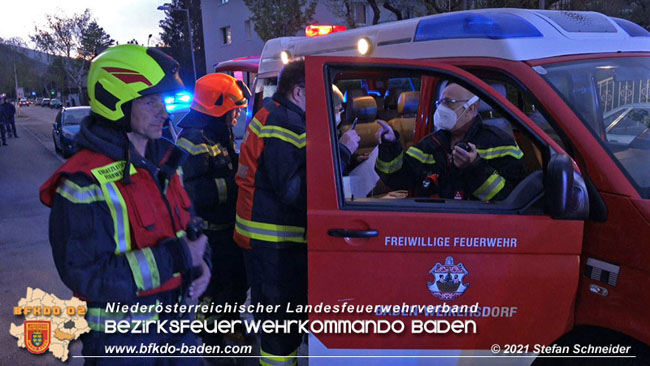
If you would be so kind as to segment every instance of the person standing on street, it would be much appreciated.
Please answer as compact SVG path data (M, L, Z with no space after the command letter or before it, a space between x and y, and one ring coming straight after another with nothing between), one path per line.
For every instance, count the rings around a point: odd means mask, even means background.
M164 312L108 312L107 303L172 306L185 303L185 294L197 299L209 284L210 270L203 257L208 239L193 229L190 200L176 171L185 153L161 137L164 122L169 118L162 98L182 88L177 61L156 49L133 45L121 45L107 49L92 61L88 76L88 89L92 114L83 121L77 142L79 150L44 183L40 190L41 201L51 208L49 232L55 264L63 282L88 304L86 319L92 331L82 336L83 347L82 354L86 356L108 355L105 347L146 344L173 345L180 349L181 344L195 345L198 339L191 333L158 333L155 328L131 333L105 333L106 320L129 321L189 319L189 314L175 314ZM86 365L201 365L201 359L157 358L153 355L147 358L85 358Z
M15 116L16 110L12 102L9 102L7 98L5 98L1 106L5 116L5 125L8 132L9 137L17 138L16 128L15 123Z
M235 140L233 129L241 112L246 109L250 92L244 83L226 74L214 73L200 78L195 85L194 96L190 111L178 124L182 129L176 144L191 155L183 166L183 181L198 215L206 221L204 226L212 252L213 276L202 300L205 304L243 304L246 300L248 287L242 249L232 240L235 223L235 207L237 200L237 186L235 182L235 175L238 165L238 155L235 149ZM197 318L211 321L239 319L239 313L198 313ZM202 338L212 344L222 344L224 340L220 334L205 334ZM233 340L243 342L243 332L239 334L229 334L225 336Z
M6 146L7 145L6 138L6 131L8 127L7 124L7 119L6 115L4 111L4 107L5 98L3 97L1 101L0 108L0 136L2 141L2 145Z

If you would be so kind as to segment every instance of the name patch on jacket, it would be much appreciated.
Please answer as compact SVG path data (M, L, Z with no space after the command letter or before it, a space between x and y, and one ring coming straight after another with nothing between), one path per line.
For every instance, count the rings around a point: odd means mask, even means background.
M123 173L126 162L124 161L117 161L105 166L93 169L91 171L94 176L99 182L100 184L117 181L123 179ZM138 172L132 164L130 167L130 175L134 175Z

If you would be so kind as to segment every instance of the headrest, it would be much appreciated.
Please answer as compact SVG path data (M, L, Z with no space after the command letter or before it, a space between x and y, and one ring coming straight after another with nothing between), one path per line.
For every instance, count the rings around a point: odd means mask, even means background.
M386 109L391 109L395 110L397 109L398 99L400 94L404 91L402 88L395 87L387 90L384 101L384 105Z
M355 89L347 89L344 95L344 100L349 103L351 101L355 98L363 96L368 96L368 93L366 89L359 88Z
M373 97L369 96L361 96L353 99L351 105L349 102L345 112L347 114L345 119L347 124L352 124L355 118L359 118L358 123L363 123L372 122L376 120L377 112L377 105Z
M418 91L410 91L406 92L402 92L399 97L398 102L397 110L398 114L403 115L412 115L417 114L419 104L420 92Z
M494 119L489 119L483 120L483 124L488 126L492 126L497 128L506 133L509 137L514 138L514 132L512 126L509 121L503 118L492 118Z
M490 86L503 96L506 97L506 92L505 85L503 84L489 84ZM479 105L478 107L478 111L479 113L493 110L493 108L482 100L481 100Z

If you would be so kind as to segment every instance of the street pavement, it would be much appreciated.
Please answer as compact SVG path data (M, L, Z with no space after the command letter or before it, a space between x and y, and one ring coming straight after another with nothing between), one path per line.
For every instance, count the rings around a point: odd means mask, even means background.
M22 325L24 317L13 315L13 308L26 293L27 287L39 288L65 300L72 297L72 293L60 280L53 261L48 238L48 227L49 209L40 202L38 194L40 185L65 161L55 154L51 131L53 122L58 110L35 106L21 108L20 112L23 116L17 116L16 125L19 138L7 139L8 146L0 146L0 345L2 353L0 365L62 365L49 351L41 355L30 354L26 349L17 347L17 339L9 334L10 324ZM71 344L68 365L83 365L83 359L70 357L81 353L81 342L76 341Z
M16 120L18 138L7 139L8 146L0 146L0 348L3 352L0 358L0 365L62 365L49 351L41 355L30 354L26 349L17 347L17 339L9 334L10 324L21 325L24 321L23 316L13 316L13 308L26 293L27 287L39 288L64 300L71 298L73 294L60 280L53 261L48 236L49 209L39 201L39 186L66 160L56 154L52 137L52 125L58 110L38 106L22 107ZM81 341L71 342L69 358L66 364L72 366L83 365L83 359L72 357L81 354ZM205 361L207 365L235 364L233 359L218 359L212 358ZM237 359L237 365L258 365L258 358ZM255 354L259 354L259 344L255 338L253 345ZM308 365L308 359L302 358L298 360L300 366ZM299 355L305 355L307 346L303 344L299 351ZM243 314L244 319L251 319L251 314Z

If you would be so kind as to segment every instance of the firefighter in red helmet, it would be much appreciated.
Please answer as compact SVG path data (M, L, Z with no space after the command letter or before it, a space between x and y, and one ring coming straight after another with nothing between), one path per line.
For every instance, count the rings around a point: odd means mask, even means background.
M176 144L191 155L183 166L183 180L197 214L205 220L204 231L207 235L212 249L212 279L202 299L203 303L225 304L244 303L246 299L247 282L242 250L233 242L233 234L235 219L235 207L237 200L237 188L234 177L238 167L238 155L235 149L234 133L232 129L241 113L245 112L250 92L244 83L226 74L217 73L207 75L197 80L190 112L180 121L179 126L183 128ZM238 319L239 313L198 313L198 318L207 320ZM206 341L219 344L225 341L217 335L207 333L204 337L212 337ZM234 335L239 342L244 333L238 333Z

